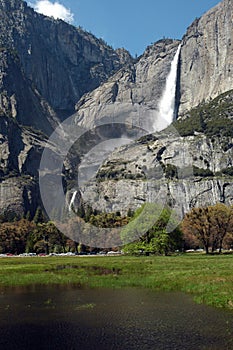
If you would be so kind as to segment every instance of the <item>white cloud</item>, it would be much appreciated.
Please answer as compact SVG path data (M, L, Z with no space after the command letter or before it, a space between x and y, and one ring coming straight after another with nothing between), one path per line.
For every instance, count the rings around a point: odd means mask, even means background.
M74 19L74 16L72 12L67 8L63 5L56 1L54 3L48 0L39 0L34 4L29 3L34 9L37 12L45 15L50 17L54 17L56 19L61 19L69 23L72 23Z

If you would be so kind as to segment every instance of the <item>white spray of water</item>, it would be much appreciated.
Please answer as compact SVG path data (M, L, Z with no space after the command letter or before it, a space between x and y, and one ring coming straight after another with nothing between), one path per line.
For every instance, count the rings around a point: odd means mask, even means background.
M69 211L73 210L72 209L72 205L74 204L75 198L77 194L77 191L75 191L72 196L69 206Z
M167 77L166 82L165 89L162 95L162 97L159 103L159 111L158 115L159 121L159 130L163 129L172 123L174 119L175 105L176 88L177 78L177 70L180 52L181 48L180 44L175 55L171 63L171 68L168 76ZM158 131L158 120L154 125L154 129Z

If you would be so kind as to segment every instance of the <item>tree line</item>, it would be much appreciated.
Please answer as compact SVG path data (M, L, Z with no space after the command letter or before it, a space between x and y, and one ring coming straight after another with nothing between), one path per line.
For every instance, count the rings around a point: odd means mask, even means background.
M157 253L166 255L176 251L183 252L191 249L195 250L200 249L204 249L207 254L216 252L221 253L223 248L227 250L233 249L233 206L228 206L222 203L218 203L214 205L197 208L193 208L190 212L186 214L182 222L178 224L178 220L170 208L166 207L162 208L159 217L146 233L133 243L130 243L124 247L124 251L134 254L139 252L148 254ZM136 220L129 223L124 232L125 238L130 237L130 232L135 232L135 230L143 230L144 223L142 219L138 221ZM149 214L144 219L148 222L153 223ZM138 209L133 217L137 217L142 209ZM175 229L168 229L173 227Z
M188 213L186 215L182 223L181 228L184 235L184 239L187 245L194 247L199 246L203 247L207 254L211 251L212 253L218 251L220 254L223 248L229 249L233 249L233 206L229 207L219 202L218 204L201 208L194 208Z
M101 213L93 210L89 207L85 207L79 208L77 220L81 219L97 227L105 227L112 228L109 232L114 235L114 228L122 227L120 235L121 235L122 244L121 249L130 254L156 254L167 255L177 251L181 252L190 249L196 249L200 248L204 249L207 254L216 252L221 253L223 249L233 249L233 206L227 206L221 203L215 205L198 208L194 208L186 215L180 224L174 212L168 207L160 207L155 204L145 204L134 212L129 209L127 215L122 216L120 212L114 213ZM87 247L83 244L65 236L52 222L47 220L41 208L38 208L32 220L29 214L22 218L18 218L13 215L7 214L0 216L0 254L6 253L17 254L26 253L61 253L70 251L79 253L87 251L98 251L97 247ZM72 220L66 223L72 228ZM119 249L119 247L111 247L111 249Z

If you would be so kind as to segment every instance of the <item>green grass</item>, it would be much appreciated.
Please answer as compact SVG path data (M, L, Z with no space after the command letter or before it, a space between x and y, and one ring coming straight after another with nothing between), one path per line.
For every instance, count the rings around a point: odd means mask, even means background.
M193 294L195 302L203 303L217 307L233 309L233 255L208 256L200 254L186 255L163 257L131 257L127 256L111 257L62 257L6 258L0 259L0 288L23 285L38 284L74 284L85 287L108 287L113 288L136 287L141 287L150 288L159 291L180 291Z

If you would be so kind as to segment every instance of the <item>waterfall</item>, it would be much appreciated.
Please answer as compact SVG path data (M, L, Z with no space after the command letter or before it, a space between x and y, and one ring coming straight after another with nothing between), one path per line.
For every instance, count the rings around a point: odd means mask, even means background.
M75 198L77 194L77 191L75 191L72 196L69 206L69 211L73 210L72 209L72 205L74 204Z
M157 124L159 121L159 130L163 129L172 123L174 119L175 107L176 86L177 82L177 71L179 59L180 52L181 48L181 44L180 44L173 59L171 63L171 68L168 76L167 76L165 88L160 101L159 102L159 106L158 119L154 125L154 129L158 131L158 124Z

